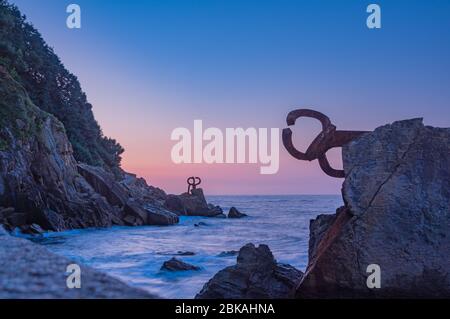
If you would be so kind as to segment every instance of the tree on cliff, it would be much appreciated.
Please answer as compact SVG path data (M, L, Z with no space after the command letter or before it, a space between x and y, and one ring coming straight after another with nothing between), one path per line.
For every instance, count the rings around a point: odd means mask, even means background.
M110 170L114 171L120 166L121 156L124 150L115 140L104 136L100 127L94 117L91 104L89 104L77 78L66 69L58 57L42 38L40 34L26 19L20 12L16 6L9 4L7 0L0 0L0 65L4 66L9 72L27 91L34 104L58 118L64 125L68 136L74 150L75 157L78 161L93 165L102 166Z

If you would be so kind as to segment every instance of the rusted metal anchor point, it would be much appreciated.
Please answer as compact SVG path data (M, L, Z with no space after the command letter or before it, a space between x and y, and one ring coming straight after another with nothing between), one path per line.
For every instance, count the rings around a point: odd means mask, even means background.
M190 177L187 179L188 187L188 194L191 194L192 190L194 190L196 189L198 185L200 185L202 181L201 180L199 177Z
M293 144L292 137L292 130L289 128L285 128L282 133L283 143L287 151L295 158L301 160L312 161L318 158L321 169L328 175L332 177L341 178L345 177L344 171L335 169L331 167L326 156L326 152L332 148L341 147L367 132L365 131L344 131L336 130L336 126L333 125L327 116L317 111L306 109L298 109L289 113L287 117L287 125L291 126L295 125L296 120L301 117L307 117L316 119L320 121L322 125L322 132L316 137L308 148L305 153L297 150Z

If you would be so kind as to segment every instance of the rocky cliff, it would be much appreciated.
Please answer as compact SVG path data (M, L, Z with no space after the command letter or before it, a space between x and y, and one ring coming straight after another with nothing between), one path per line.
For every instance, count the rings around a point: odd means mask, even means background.
M30 225L37 225L46 230L59 231L76 228L97 227L106 227L114 225L170 225L178 222L178 216L163 207L164 193L148 185L134 176L123 172L119 177L100 168L78 163L73 156L72 146L67 137L64 126L58 119L42 110L32 103L25 90L18 82L14 80L4 68L0 68L0 205L8 209L0 209L0 224L4 224L9 230L17 227L25 231L29 230Z
M421 119L396 122L379 128L346 145L343 149L345 179L342 190L345 207L340 208L336 215L320 216L311 223L309 262L306 273L297 289L297 298L350 298L373 297L383 298L394 297L403 298L450 297L450 129L424 126ZM368 289L367 280L371 271L368 265L378 265L380 270L380 288Z

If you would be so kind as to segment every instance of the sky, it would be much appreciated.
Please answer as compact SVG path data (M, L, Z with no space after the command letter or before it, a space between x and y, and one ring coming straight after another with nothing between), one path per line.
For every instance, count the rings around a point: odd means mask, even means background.
M105 135L115 138L124 146L123 168L145 178L149 184L161 187L170 193L180 193L187 190L186 178L193 175L202 177L205 194L338 194L343 180L326 176L320 169L317 162L302 162L289 156L280 142L280 169L276 175L260 175L259 164L174 164L171 159L171 132L178 127L193 129L193 120L202 119L204 127L231 128L284 128L287 112L299 108L311 108L325 113L340 130L372 130L379 126L398 120L423 117L426 125L450 127L450 0L421 1L371 1L201 0L120 1L116 0L12 0L40 32L68 69L78 77ZM294 129L295 142L299 149L306 148L320 130L320 125L312 120L301 120ZM66 28L66 7L73 2L81 6L82 29ZM372 2L381 6L382 29L368 29L366 8ZM340 150L330 150L330 160L336 168L341 165Z

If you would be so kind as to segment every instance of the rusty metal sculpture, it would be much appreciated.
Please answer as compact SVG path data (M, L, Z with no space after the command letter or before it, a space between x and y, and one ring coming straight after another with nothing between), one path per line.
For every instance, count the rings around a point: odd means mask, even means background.
M332 177L341 178L345 177L344 171L335 169L331 167L326 156L326 152L332 148L341 147L367 132L365 131L346 131L336 130L336 126L332 124L329 118L325 115L317 111L306 109L298 109L289 113L287 117L287 125L291 126L295 125L296 120L301 117L307 117L316 119L320 121L322 125L322 132L316 137L308 148L305 153L297 150L293 144L292 137L292 130L289 128L285 128L282 133L283 143L287 151L295 158L301 160L311 161L318 159L321 169L328 175Z
M202 181L201 180L199 177L190 177L187 179L188 187L188 194L190 194L193 192L191 191L196 189L198 185L200 185Z

